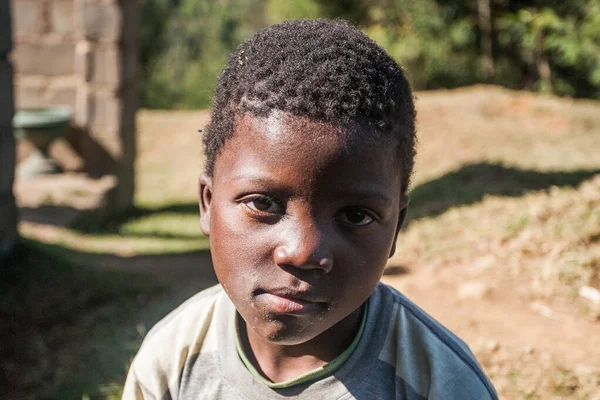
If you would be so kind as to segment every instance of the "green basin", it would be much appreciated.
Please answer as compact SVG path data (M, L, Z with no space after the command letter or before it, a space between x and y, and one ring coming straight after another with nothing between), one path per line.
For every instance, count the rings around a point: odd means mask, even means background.
M48 149L51 142L57 138L65 136L72 116L72 112L69 108L62 106L33 109L21 109L17 111L13 119L14 137L20 140L27 139L35 146L36 150L20 164L17 170L17 174L23 178L29 178L45 174L57 173L62 171L61 167L56 161L49 158L48 153Z
M25 129L34 128L38 129L63 127L67 126L72 117L72 111L67 107L56 106L55 107L24 109L17 110L13 120L13 128L18 129L22 128Z
M13 126L15 130L15 137L20 138L26 138L32 141L43 152L50 142L58 137L64 136L72 116L71 110L66 107L57 106L53 107L30 109L21 109L17 111L13 119Z

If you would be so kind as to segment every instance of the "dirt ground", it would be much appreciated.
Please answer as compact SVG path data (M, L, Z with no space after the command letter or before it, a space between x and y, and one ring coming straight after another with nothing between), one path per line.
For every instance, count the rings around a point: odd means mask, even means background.
M440 182L420 205L416 203L412 218L398 242L399 255L392 258L383 281L395 287L468 343L504 399L550 399L559 398L600 399L600 307L579 297L576 291L583 286L600 287L600 177L600 104L542 97L495 88L476 87L466 89L418 94L420 145L413 186L416 201L432 182ZM208 116L207 112L163 112L141 111L139 117L139 147L137 201L142 204L195 201L195 183L202 164L199 130L205 126ZM180 274L183 279L207 279L210 261L205 254L180 255L167 262L168 257L121 257L114 255L82 255L76 261L108 268L139 270L161 274L166 263L172 276ZM548 266L558 268L572 262L587 272L539 276L539 271ZM579 214L571 215L569 208L578 199L587 199ZM32 238L43 228L25 224L22 228ZM459 185L454 180L453 171L458 171ZM446 202L444 189L453 194ZM552 226L547 222L561 219Z

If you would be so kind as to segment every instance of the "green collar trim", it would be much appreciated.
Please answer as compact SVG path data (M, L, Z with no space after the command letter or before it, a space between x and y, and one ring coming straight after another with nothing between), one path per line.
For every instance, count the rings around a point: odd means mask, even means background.
M347 349L332 361L323 366L307 372L295 378L281 382L275 383L262 376L250 361L244 352L241 342L238 324L237 312L235 316L235 336L237 352L242 362L255 379L270 388L275 389L281 389L290 387L312 381L319 380L331 375L348 360L358 345L363 333L366 324L368 309L368 303L365 304L362 320L357 334L353 341Z

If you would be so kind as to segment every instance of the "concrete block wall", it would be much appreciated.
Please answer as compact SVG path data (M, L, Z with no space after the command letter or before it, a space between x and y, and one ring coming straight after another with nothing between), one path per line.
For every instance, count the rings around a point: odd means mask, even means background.
M17 241L17 211L12 190L14 177L15 157L15 143L11 123L14 111L13 88L13 69L8 57L12 47L11 40L11 32L9 0L0 0L0 260L11 251Z
M134 179L133 165L135 156L135 114L137 107L137 24L136 1L130 0L10 0L12 5L13 47L12 57L15 73L15 102L17 108L31 108L61 104L70 106L74 113L74 127L68 137L70 144L83 160L84 170L94 177L110 174L115 175L119 182L115 207L120 208L127 207L133 201ZM60 161L61 154L52 154Z

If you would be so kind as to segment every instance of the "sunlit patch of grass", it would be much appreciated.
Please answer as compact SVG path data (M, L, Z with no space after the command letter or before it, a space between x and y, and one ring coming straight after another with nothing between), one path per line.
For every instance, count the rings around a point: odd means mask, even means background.
M121 215L117 215L111 220L100 225L80 226L73 229L25 222L20 224L19 229L22 236L45 243L57 244L70 249L84 252L128 256L148 254L165 254L207 250L209 246L208 238L203 235L199 226L199 215L196 204L172 205L161 208L138 208Z
M149 254L168 254L207 250L209 246L208 238L200 235L196 237L141 237L115 234L87 234L65 228L27 223L22 223L19 227L20 234L26 238L39 241L43 243L59 245L69 249L81 252L100 254L113 254L124 257Z
M204 238L199 227L199 214L184 214L172 212L163 212L140 217L123 223L119 228L119 232L125 236L153 236L165 238L173 237L184 238Z

